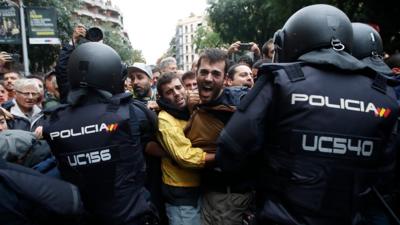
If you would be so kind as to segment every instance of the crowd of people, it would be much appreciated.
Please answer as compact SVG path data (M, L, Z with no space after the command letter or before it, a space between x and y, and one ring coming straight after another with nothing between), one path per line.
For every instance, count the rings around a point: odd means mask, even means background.
M5 52L0 53L1 74L0 93L0 224L102 224L106 225L151 224L185 225L300 224L322 225L333 224L392 224L399 221L396 195L399 101L400 53L385 57L380 34L368 24L352 23L340 9L327 5L311 5L300 10L291 16L280 30L260 47L255 43L234 42L228 49L209 48L200 52L190 71L179 70L175 58L167 56L154 65L138 62L126 66L112 48L100 42L82 41L86 34L86 28L82 23L75 26L71 41L62 47L55 69L45 74L39 73L25 76L13 68L12 56Z

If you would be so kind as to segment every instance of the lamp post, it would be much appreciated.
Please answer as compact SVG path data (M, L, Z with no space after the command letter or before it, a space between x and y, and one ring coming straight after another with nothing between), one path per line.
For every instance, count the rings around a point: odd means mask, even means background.
M19 0L20 17L21 25L21 30L22 44L23 56L24 72L25 76L30 75L29 66L28 50L26 34L25 21L24 9L23 0Z

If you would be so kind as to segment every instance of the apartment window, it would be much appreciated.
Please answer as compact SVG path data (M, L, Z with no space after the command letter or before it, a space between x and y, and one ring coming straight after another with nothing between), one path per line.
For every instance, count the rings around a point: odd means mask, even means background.
M189 59L188 55L186 55L186 63L188 63Z
M189 50L188 45L186 45L186 52L190 51Z
M188 28L189 27L185 26L185 33L188 33Z
M185 35L185 42L188 43L188 35Z
M193 26L193 24L189 25L191 26L191 32L193 32L194 31Z

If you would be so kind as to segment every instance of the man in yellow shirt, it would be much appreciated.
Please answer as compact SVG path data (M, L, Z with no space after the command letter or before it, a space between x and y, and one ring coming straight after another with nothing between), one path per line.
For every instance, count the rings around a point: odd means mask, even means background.
M186 91L179 77L174 73L166 73L161 76L158 81L157 88L160 98L157 102L162 110L159 114L158 118L159 124L159 130L157 137L168 156L162 159L162 176L163 184L162 189L166 202L166 211L170 225L182 224L195 225L200 225L200 207L199 203L200 191L199 189L200 183L199 169L214 161L214 154L204 152L201 148L193 148L189 139L185 137L184 129L190 116L189 110L187 108L187 100Z

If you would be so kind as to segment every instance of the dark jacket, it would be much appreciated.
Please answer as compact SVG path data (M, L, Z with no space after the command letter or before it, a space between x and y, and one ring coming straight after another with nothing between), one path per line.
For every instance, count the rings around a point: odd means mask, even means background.
M13 115L14 119L10 120L7 120L7 124L10 130L11 129L16 129L28 131L35 131L36 128L43 125L43 120L41 110L35 105L33 109L33 114L31 118L29 118L21 112L21 111L15 101L16 100L11 100L2 104L2 107L8 111Z
M58 167L63 178L78 186L81 193L85 207L90 214L89 219L97 224L117 225L128 224L142 224L147 216L153 215L152 207L149 201L150 195L144 187L145 171L146 167L143 154L143 148L147 141L147 133L154 132L156 128L150 128L149 116L151 112L141 105L137 106L130 94L123 94L110 97L105 93L91 89L83 92L70 91L69 95L76 94L70 104L62 105L51 113L48 118L48 124L44 125L43 136L48 142L58 162Z
M203 149L207 152L215 152L217 145L217 140L223 128L228 122L242 99L247 93L249 89L242 87L230 87L224 89L223 93L216 99L206 104L202 104L198 106L198 109L193 112L191 117L185 130L185 134L191 141L193 147L198 147ZM228 185L233 193L245 193L251 191L253 186L251 178L253 174L248 174L245 169L239 174L233 174L226 172L222 173L214 168L204 168L202 176L202 185L207 191L226 192Z
M7 162L0 158L0 224L15 225L73 224L77 224L80 215L83 214L83 208L78 189L72 184L59 180L47 177L33 170Z
M20 130L6 130L0 133L0 157L5 159L6 161L11 162L17 163L28 167L32 167L42 161L51 156L50 150L48 145L45 141L41 141L37 140L36 136L31 132Z
M60 94L60 102L62 103L66 103L67 101L67 96L70 89L70 85L67 73L67 69L69 58L71 54L75 48L72 44L66 43L68 44L64 44L59 54L59 58L55 68L55 71L57 83Z
M368 207L363 197L371 191L371 187L385 181L387 176L394 168L395 139L397 134L395 127L399 112L394 92L375 71L370 70L356 59L344 52L339 53L332 50L319 50L301 56L302 63L265 65L261 69L262 75L255 86L242 101L238 109L224 129L218 141L217 162L223 171L240 171L246 163L257 163L251 157L260 159L257 171L259 181L257 189L258 199L258 217L262 224L267 221L282 224L359 224L363 214L364 207Z

